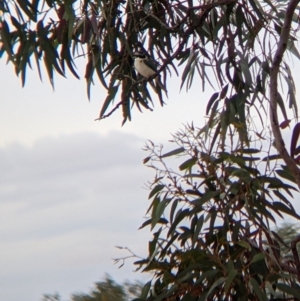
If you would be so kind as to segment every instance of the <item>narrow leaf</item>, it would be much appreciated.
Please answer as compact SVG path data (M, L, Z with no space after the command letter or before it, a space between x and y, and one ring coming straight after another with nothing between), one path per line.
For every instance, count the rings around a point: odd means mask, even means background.
M105 113L107 109L110 104L114 99L118 91L119 85L117 85L109 88L107 97L106 98L101 109L100 114L100 119L102 118Z
M254 263L258 261L264 260L265 259L265 255L263 253L259 253L255 255L252 259L250 263L250 264Z
M211 107L218 98L219 96L219 92L215 92L211 97L208 102L206 109L206 115L208 115L211 108Z
M296 183L294 176L289 172L284 170L275 170L275 171L279 176L288 180L294 183Z
M162 190L165 186L166 185L160 184L159 184L155 186L151 191L148 197L148 199L152 198L155 194Z
M259 299L261 301L266 301L268 300L265 294L260 287L258 283L254 278L250 278L250 284L251 284L256 295Z
M290 286L283 283L277 283L276 286L279 290L293 296L298 299L300 299L300 294L299 290L295 289Z
M162 158L173 156L181 153L185 151L186 150L182 147L181 147L179 148L178 148L174 150L164 154L161 156L159 157Z
M273 204L274 208L275 208L280 211L296 218L299 219L300 217L296 212L294 209L295 208L291 208L280 202L273 202Z
M170 199L165 198L167 199L164 199L157 204L157 206L153 207L153 210L151 222L151 230L153 229L158 222L165 209L167 205L170 200Z
M232 268L229 273L225 283L225 287L224 288L226 293L227 293L231 286L232 281L233 281L237 274L237 270L233 268Z
M146 300L149 292L150 290L151 285L151 281L150 281L146 283L142 289L140 298L143 300Z
M197 158L194 157L194 158L189 159L180 165L179 168L180 170L184 170L190 168L195 165L196 161L197 163Z
M297 142L299 138L300 132L300 123L297 123L294 128L293 131L291 140L290 151L291 156L294 157L296 148Z
M215 288L224 283L226 279L225 277L220 277L222 278L217 279L210 288L206 296L206 300L207 300L210 294Z

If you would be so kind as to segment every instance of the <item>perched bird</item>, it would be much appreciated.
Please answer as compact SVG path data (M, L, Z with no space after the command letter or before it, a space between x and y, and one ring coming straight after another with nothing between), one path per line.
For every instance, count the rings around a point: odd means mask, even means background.
M133 54L134 58L134 66L138 73L147 78L153 75L157 72L157 68L158 64L144 53L143 51L138 51Z
M158 68L159 64L143 51L141 50L140 50L133 53L134 61L134 66L137 72L141 75L146 78L153 76L157 71L157 66ZM155 86L151 81L150 83L154 90L158 95L160 99L162 106L163 102L161 94L161 89L165 91L165 92L167 96L167 91L160 79L160 75L158 75L154 78L155 84Z

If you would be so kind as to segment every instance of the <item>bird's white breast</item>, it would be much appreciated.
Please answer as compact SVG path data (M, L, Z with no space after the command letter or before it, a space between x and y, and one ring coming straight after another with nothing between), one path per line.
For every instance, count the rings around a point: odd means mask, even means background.
M144 59L138 58L136 58L134 62L134 66L138 73L145 77L149 77L156 73L155 72L154 70L153 70L144 63Z

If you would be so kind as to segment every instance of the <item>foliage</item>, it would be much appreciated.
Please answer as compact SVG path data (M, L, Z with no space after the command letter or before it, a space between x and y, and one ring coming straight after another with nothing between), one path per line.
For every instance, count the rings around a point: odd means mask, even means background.
M278 219L288 216L295 218L300 218L289 200L296 189L292 177L287 170L285 165L269 153L263 155L261 150L266 148L266 142L262 140L252 140L248 148L240 148L239 132L232 133L231 139L227 144L222 143L222 136L212 144L217 128L195 128L191 125L173 135L172 143L176 145L172 151L164 152L162 146L157 146L150 142L145 147L150 154L143 162L156 171L155 179L150 183L151 190L149 196L151 203L148 210L149 216L141 227L150 226L153 231L153 239L149 243L149 252L148 257L135 263L145 271L155 272L151 290L148 282L146 286L147 292L141 299L152 301L163 300L272 300L272 298L300 298L299 272L295 258L288 256L281 247L286 245L277 233L271 230ZM179 161L175 170L174 156Z
M141 290L142 285L138 282L134 283L128 282L123 283L122 285L115 282L110 276L106 275L105 279L103 281L95 283L95 289L91 293L87 294L76 294L72 295L72 301L127 301L139 295Z
M300 226L299 224L285 223L279 227L276 232L280 237L283 241L285 243L281 245L281 252L282 252L291 256L291 249L290 247L292 242L296 239L299 234ZM298 245L297 248L298 252L300 252L300 245Z
M43 297L42 301L60 301L61 299L60 300L60 295L57 293L53 293L55 294L44 294Z
M298 118L295 85L289 62L300 57L295 42L298 36L300 0L223 0L215 1L143 0L115 1L29 0L3 1L0 5L4 15L1 24L1 50L14 65L24 86L27 66L31 66L31 56L35 59L40 74L40 63L42 59L52 85L55 71L62 76L66 75L66 65L73 75L79 77L75 68L75 58L83 56L86 61L85 77L89 96L95 73L108 94L102 105L99 120L109 116L122 106L124 121L131 119L131 105L152 110L154 93L162 105L167 95L165 91L171 74L181 74L181 88L189 89L195 80L202 85L203 91L208 83L216 90L207 102L205 127L197 128L191 125L173 136L176 149L162 153L162 147L149 143L146 148L150 153L144 161L157 172L151 184L149 217L142 227L150 226L154 238L149 243L148 258L136 262L139 268L154 273L154 278L144 286L139 301L206 300L245 300L300 299L300 263L296 245L300 237L293 240L290 247L292 256L287 258L282 250L284 242L272 228L278 218L300 218L290 201L300 185L299 154L298 140L300 133L300 124L295 124L291 137L291 150L287 152L281 132ZM132 66L134 49L146 49L161 65L154 77L141 79ZM147 85L156 75L162 77L163 86L150 93ZM175 156L181 158L178 170L174 171L167 161Z
M145 79L139 79L132 65L132 52L139 47L148 51L161 65L159 72L162 76L164 89L171 74L181 72L182 85L188 89L196 78L201 80L203 91L207 83L220 92L213 95L208 104L207 113L213 117L219 105L224 107L221 126L224 138L229 124L233 124L239 128L241 139L247 142L246 127L246 114L249 107L254 107L261 119L267 97L266 90L272 57L284 20L287 1L248 1L244 0L196 1L138 0L134 1L72 0L21 0L14 1L2 0L0 4L0 9L3 13L1 25L1 45L0 53L5 53L9 62L13 63L17 75L21 75L22 85L25 85L27 68L32 66L32 59L36 64L38 72L41 78L42 61L53 86L55 72L62 76L67 76L67 68L75 77L80 78L76 69L78 58L84 59L86 64L84 76L87 82L87 91L90 96L90 87L96 75L102 85L107 91L107 97L103 102L99 118L103 118L112 114L118 107L122 106L124 121L131 118L131 106L136 105L140 111L142 108L151 109L153 94L149 92ZM289 65L285 61L280 71L288 92L289 107L297 111L295 88ZM292 31L288 43L288 50L299 59L300 55L294 44L296 32ZM154 90L162 105L165 100L160 89ZM280 104L284 120L287 120L285 105L282 100ZM293 15L293 20L296 24L298 20L297 15ZM114 99L120 100L112 107Z
M117 283L107 274L102 281L95 283L95 288L88 294L83 293L77 294L73 294L71 298L72 301L127 301L132 299L140 294L142 286L141 282L135 281L137 282L131 282L127 281L122 284ZM61 300L59 294L55 294L51 295L47 294L43 296L43 301L57 301Z

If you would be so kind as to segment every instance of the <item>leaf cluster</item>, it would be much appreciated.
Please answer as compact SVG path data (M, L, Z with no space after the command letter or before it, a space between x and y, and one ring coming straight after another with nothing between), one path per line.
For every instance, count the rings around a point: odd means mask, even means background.
M254 106L259 114L266 98L266 88L274 46L281 31L286 5L285 0L277 3L269 1L223 0L195 5L194 1L140 0L135 1L73 0L23 0L13 1L3 0L0 5L0 10L4 13L0 31L1 39L0 53L7 55L8 60L14 64L16 73L21 75L22 84L25 84L27 67L32 67L31 57L35 60L40 77L42 76L40 64L42 60L52 86L54 82L54 72L65 77L68 69L75 77L79 77L75 64L76 58L84 58L86 63L84 75L87 83L87 93L90 98L90 88L96 74L101 84L107 91L107 96L103 101L99 119L108 117L121 106L123 111L123 122L131 119L131 105L136 105L139 110L146 109L153 109L153 94L164 104L163 92L167 90L166 83L172 73L181 74L181 89L185 84L188 90L196 76L201 80L203 90L207 83L220 90L218 98L215 93L208 104L207 113L214 115L218 105L224 99L226 108L222 117L222 133L230 122L240 129L240 136L246 141L246 108ZM162 87L157 87L152 92L148 90L147 82L151 82L153 78L143 79L134 71L132 54L137 49L145 49L161 64L157 74L163 78ZM286 83L289 105L296 113L295 88L288 64L282 67L282 78ZM288 48L298 59L300 56L294 44L296 33L291 32ZM288 119L283 101L279 104L285 121ZM292 19L297 23L297 15Z
M150 226L154 237L149 243L149 253L146 259L138 260L135 264L144 271L154 272L154 278L143 300L266 300L292 298L300 299L299 273L297 269L296 259L285 251L286 244L277 232L271 230L278 220L287 217L300 218L289 200L297 190L294 180L280 160L270 154L262 156L262 149L265 142L251 141L249 147L241 147L242 143L238 131L232 134L232 143L221 143L222 137L212 146L211 142L216 127L207 134L205 128L195 128L192 124L173 136L174 149L165 153L162 146L157 146L149 142L145 148L150 154L143 162L155 170L156 174L150 185L148 218L140 228Z
M71 301L127 301L132 299L140 294L143 286L141 282L137 281L133 282L127 281L121 284L118 283L114 280L107 273L103 280L95 283L92 291L88 293L78 293L71 296ZM42 301L61 301L60 294L56 293L54 294L44 294Z

